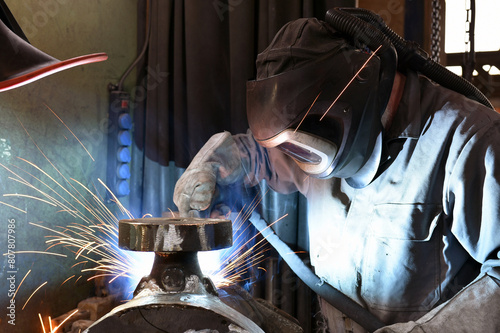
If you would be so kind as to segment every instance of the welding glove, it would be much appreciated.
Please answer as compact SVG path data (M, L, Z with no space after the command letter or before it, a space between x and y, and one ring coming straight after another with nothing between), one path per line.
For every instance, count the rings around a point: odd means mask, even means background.
M243 178L244 170L238 147L229 132L223 132L212 136L196 155L186 170L177 182L175 187L173 200L179 210L180 216L190 216L197 215L195 211L204 211L210 208L216 196L216 185L229 185L238 182Z

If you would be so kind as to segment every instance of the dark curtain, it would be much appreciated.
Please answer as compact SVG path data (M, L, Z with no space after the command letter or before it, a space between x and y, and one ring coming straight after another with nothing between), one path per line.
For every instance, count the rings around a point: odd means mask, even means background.
M245 105L245 82L255 77L255 56L265 49L279 29L286 23L297 18L314 16L323 19L328 8L347 5L355 1L348 0L141 0L138 5L138 48L141 49L145 41L147 27L146 8L151 3L150 17L151 27L147 51L139 67L139 82L132 92L135 98L134 121L134 138L131 186L131 208L136 215L151 214L156 216L169 209L176 209L170 197L175 181L190 161L211 135L225 130L234 133L244 132L247 128Z
M196 153L213 134L223 131L234 133L245 132L248 128L245 109L246 82L255 77L255 61L257 54L265 49L279 29L287 22L302 17L317 17L322 20L328 8L353 5L352 0L152 0L149 14L151 26L146 55L139 64L139 81L132 94L135 100L134 115L134 142L131 166L132 174L131 180L130 211L138 217L148 214L159 216L170 209L176 210L172 200L172 194L175 183ZM299 319L308 333L312 325L311 294L279 259L269 261L269 272L265 288L255 284L254 295L265 298ZM305 221L305 199L299 194L283 195L267 190L264 182L254 192L263 196L261 207L262 216L268 221L274 221L285 214L289 214L275 229L279 236L296 250L308 249ZM147 30L146 9L149 1L143 0L139 2L138 49L142 50Z
M245 131L247 127L245 108L245 82L254 77L256 55L265 49L279 29L287 22L302 17L316 16L323 19L327 8L332 7L336 1L288 0L189 0L181 1L153 0L151 11L151 31L147 56L142 71L140 84L146 88L139 91L144 102L137 104L135 122L137 147L144 151L146 157L162 165L167 165L173 161L177 167L186 167L194 155L212 134L225 130L235 133ZM144 36L145 17L141 18L139 35ZM146 0L140 2L141 7L148 5ZM145 41L142 36L139 40L139 46Z

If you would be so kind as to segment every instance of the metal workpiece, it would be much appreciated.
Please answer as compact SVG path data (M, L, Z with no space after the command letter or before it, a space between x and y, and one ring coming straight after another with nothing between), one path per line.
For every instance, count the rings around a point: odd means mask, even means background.
M99 320L85 331L85 333L103 332L142 333L155 333L164 332L175 333L198 332L237 333L265 333L259 326L239 312L224 303L217 297L212 295L166 294L157 293L151 295L136 297L127 303L117 307L104 317Z
M133 299L115 308L88 328L84 333L105 333L112 332L135 333L157 333L161 332L180 333L210 332L217 333L303 333L302 329L294 320L275 308L251 297L244 289L236 285L220 286L217 290L211 280L202 273L198 260L198 251L215 250L232 246L232 222L228 220L187 217L185 218L144 218L119 221L119 246L124 249L136 251L155 251L155 257L153 266L149 275L142 278L135 290Z
M119 220L119 246L124 249L136 251L155 251L155 259L150 274L142 278L135 290L133 299L114 309L91 326L85 332L91 333L110 332L139 332L144 333L163 332L176 333L195 332L260 333L264 332L255 322L221 301L211 280L203 275L199 265L197 252L224 248L232 246L232 224L230 220L191 218L141 218L143 219Z
M216 250L226 248L232 246L232 224L230 220L203 218L186 217L184 218L146 218L119 220L119 244L120 248L133 251L170 252L186 251L191 252Z
M119 246L124 249L135 251L155 251L155 258L151 272L140 281L135 291L134 296L140 293L155 292L203 294L207 293L217 295L211 280L202 274L198 260L197 252L227 248L232 245L232 224L230 220L187 217L180 218L172 217L148 218L119 220Z
M152 269L149 275L142 278L134 292L134 296L158 293L165 293L172 294L179 293L202 294L209 294L217 296L216 290L211 280L202 274L198 261L197 252L168 252L166 253L156 252Z

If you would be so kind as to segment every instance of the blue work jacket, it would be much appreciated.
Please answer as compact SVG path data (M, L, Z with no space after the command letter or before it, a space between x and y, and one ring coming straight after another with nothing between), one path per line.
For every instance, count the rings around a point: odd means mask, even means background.
M390 128L384 135L383 159L379 167L378 176L366 187L357 189L350 186L342 179L315 179L304 174L289 157L274 149L264 149L257 144L250 133L234 136L247 172L245 179L248 185L254 185L264 179L276 192L287 193L299 191L306 196L308 203L308 226L310 241L310 259L317 275L368 309L386 323L414 321L439 305L446 302L477 278L489 279L488 288L498 288L496 279L500 279L499 261L500 239L500 114L455 92L437 85L411 71L407 76L404 92L396 115ZM494 308L499 309L500 300L498 290L492 290L496 306L486 299ZM498 313L492 313L492 317L498 318Z

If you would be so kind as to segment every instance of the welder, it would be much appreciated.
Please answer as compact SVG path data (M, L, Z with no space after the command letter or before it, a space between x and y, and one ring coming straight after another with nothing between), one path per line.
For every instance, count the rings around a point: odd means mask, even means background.
M234 135L227 132L214 135L195 157L176 185L174 200L182 214L208 209L215 198L216 187L240 182L253 187L263 180L273 189L281 193L301 192L307 199L310 260L316 275L375 315L385 326L375 332L500 332L500 118L491 107L444 85L406 64L403 57L386 56L392 49L384 45L379 49L341 31L328 22L310 18L290 22L281 29L267 48L257 56L257 79L247 83L247 115L250 129L247 133ZM345 315L319 297L321 306L331 332L365 332L362 327L349 321Z

